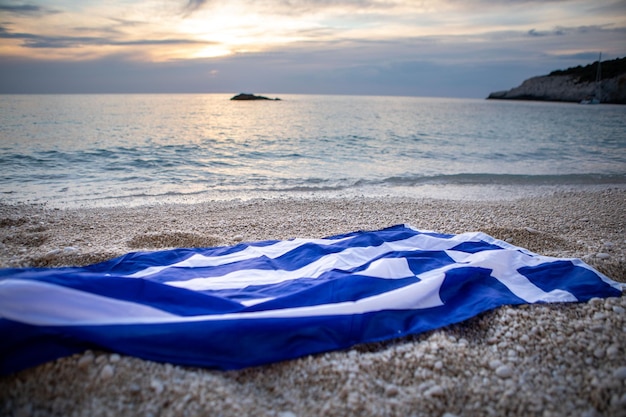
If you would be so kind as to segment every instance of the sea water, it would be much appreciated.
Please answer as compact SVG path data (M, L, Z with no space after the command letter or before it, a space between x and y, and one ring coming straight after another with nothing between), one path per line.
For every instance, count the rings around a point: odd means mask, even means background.
M626 187L626 106L610 105L586 106L562 103L497 101L473 99L347 96L280 95L281 101L232 101L224 94L190 95L0 95L0 202L11 203L25 202L58 205L131 205L160 202L189 202L256 197L385 195L458 198L500 198L547 188Z

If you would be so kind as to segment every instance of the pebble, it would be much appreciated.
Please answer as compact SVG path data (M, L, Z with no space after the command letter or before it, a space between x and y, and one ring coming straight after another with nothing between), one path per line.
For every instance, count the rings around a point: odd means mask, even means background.
M610 254L602 252L601 253L597 253L595 256L600 259L606 259L610 258Z
M77 363L77 367L80 369L87 369L93 362L94 357L93 356L88 354L84 354L84 355L80 357Z
M615 345L612 345L608 347L606 351L607 356L611 357L612 358L617 356L619 352L619 347Z
M494 359L489 362L489 367L494 370L502 366L502 362L500 360Z
M232 237L233 241L238 242L239 242L243 241L244 237L241 235L236 235Z
M424 392L425 395L431 397L443 396L445 392L443 388L442 387L438 385L434 385L428 389Z
M600 321L604 320L608 317L607 314L606 314L602 312L598 312L594 314L592 318L595 321Z
M606 353L606 351L602 348L596 348L594 351L594 356L599 359L604 357Z
M626 380L626 366L623 366L618 368L613 371L613 376L618 379L624 381L622 380Z
M495 374L499 377L504 379L509 378L513 375L513 370L510 366L506 365L502 365L495 369Z
M399 392L398 388L394 385L390 385L385 388L385 395L388 397L394 397L398 395L399 393Z
M114 374L114 368L111 364L106 364L102 369L100 373L100 378L104 381L108 380L112 378Z
M163 383L162 383L159 379L153 378L150 383L150 387L154 390L157 395L162 393L164 389Z

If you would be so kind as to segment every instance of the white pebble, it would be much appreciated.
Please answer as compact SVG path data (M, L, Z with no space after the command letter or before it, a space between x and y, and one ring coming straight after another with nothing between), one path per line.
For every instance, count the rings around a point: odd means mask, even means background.
M608 347L606 352L607 356L611 357L615 357L618 355L619 351L619 347L616 345L612 345Z
M160 380L156 379L152 379L150 385L150 387L154 390L157 395L162 393L164 389L163 383Z
M591 305L598 306L602 304L604 304L605 301L606 300L598 297L593 297L587 302Z
M618 379L622 380L626 380L626 366L622 366L614 370L613 375L615 377Z
M100 373L100 378L105 381L110 379L113 377L114 373L114 368L112 365L106 364L102 369Z
M607 314L606 314L602 312L597 312L593 315L592 319L594 320L598 320L599 321L604 320L607 318Z
M388 397L394 397L398 395L399 393L399 392L398 388L394 385L390 385L385 388L385 395Z
M607 253L597 253L595 256L600 259L606 259L610 258L610 255Z
M119 354L115 353L114 353L110 355L109 360L110 363L115 363L119 362L121 358Z
M513 370L510 366L506 365L500 365L495 371L495 373L498 377L503 378L510 378L513 374Z
M597 417L598 415L597 410L596 412L595 408L591 408L582 412L580 415L580 417Z
M78 249L74 247L68 246L69 247L65 247L63 250L64 253L70 253L78 251Z
M283 411L278 414L278 417L297 417L296 414L291 411Z
M241 235L237 235L233 236L233 241L238 242L242 241L243 240L243 236Z
M425 391L424 394L431 397L436 396L442 396L444 395L444 391L442 387L438 385L435 385Z
M612 309L615 313L620 314L624 314L626 311L623 307L619 306L613 306Z
M87 368L92 364L94 357L91 355L87 354L80 357L77 363L78 368L82 369L86 369Z
M502 363L500 360L494 359L496 360L492 360L489 362L489 366L490 368L495 370L496 369L502 365Z

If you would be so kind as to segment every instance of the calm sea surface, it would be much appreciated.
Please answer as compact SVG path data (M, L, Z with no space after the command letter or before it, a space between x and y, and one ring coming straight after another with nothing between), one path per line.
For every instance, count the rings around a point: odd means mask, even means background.
M447 192L478 197L505 193L511 189L533 190L548 187L569 187L626 186L626 106L589 106L555 103L390 97L281 95L282 101L230 102L228 95L0 95L0 202L47 202L54 205L116 205L298 195L392 195L437 196Z

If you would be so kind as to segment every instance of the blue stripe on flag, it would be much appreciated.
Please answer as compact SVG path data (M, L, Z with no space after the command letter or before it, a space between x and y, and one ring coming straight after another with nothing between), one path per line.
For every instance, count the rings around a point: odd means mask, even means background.
M535 266L522 267L519 271L522 275L528 277L531 282L538 287L547 292L560 289L576 294L577 300L583 302L593 298L598 286L604 286L609 287L609 283L598 283L596 272L578 260L563 260L554 262L547 264L542 264ZM606 291L611 291L608 287Z

